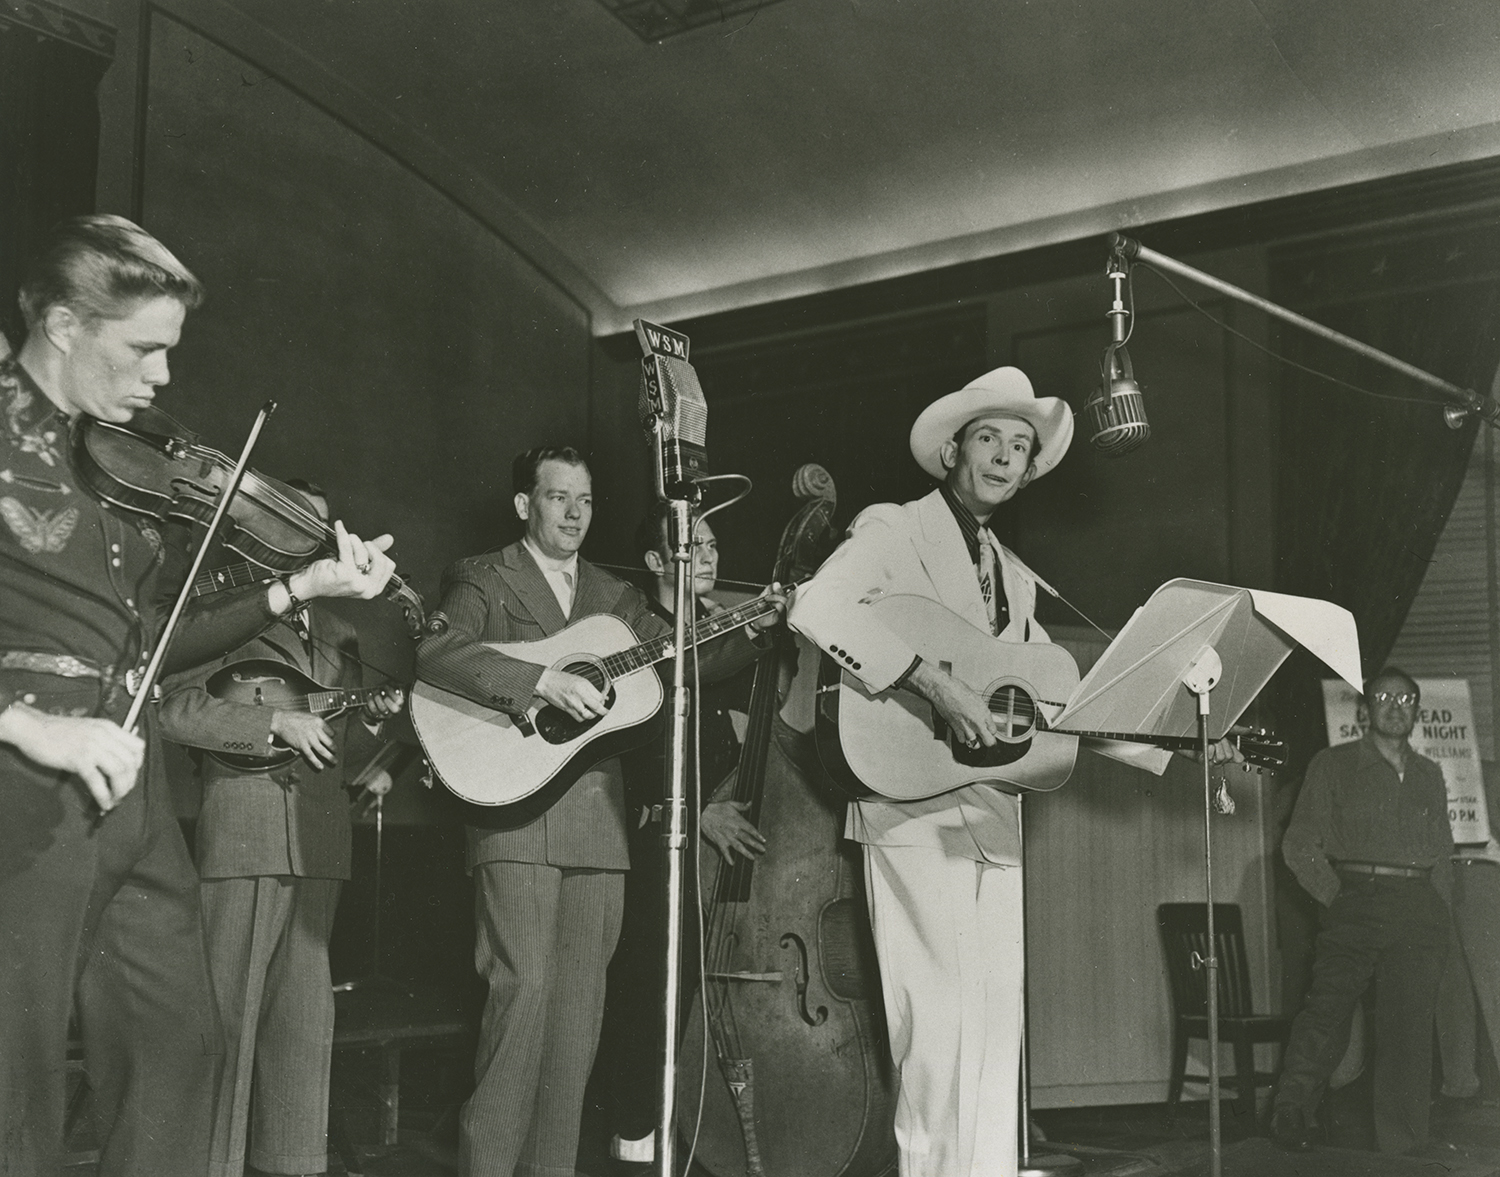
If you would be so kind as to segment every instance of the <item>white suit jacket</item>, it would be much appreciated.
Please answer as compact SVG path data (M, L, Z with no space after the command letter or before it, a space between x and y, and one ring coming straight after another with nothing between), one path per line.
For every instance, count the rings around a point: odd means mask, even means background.
M811 580L798 589L789 618L791 625L836 659L873 691L885 690L911 666L916 653L879 620L870 605L883 597L900 594L917 595L939 602L986 632L990 624L975 568L958 523L939 491L903 505L877 504L857 516L846 539ZM1018 808L1015 797L987 785L974 785L916 802L859 801L851 804L845 835L864 844L940 848L954 856L1007 865L1019 865ZM1012 619L999 638L1009 641L1048 641L1047 635L1035 620L1036 577L1013 553L1000 549L1001 576Z

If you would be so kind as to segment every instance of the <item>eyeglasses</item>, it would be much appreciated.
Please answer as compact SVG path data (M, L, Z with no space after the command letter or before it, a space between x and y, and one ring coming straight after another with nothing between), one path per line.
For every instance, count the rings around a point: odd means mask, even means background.
M1378 704L1384 704L1395 703L1401 706L1411 706L1416 704L1418 700L1418 695L1410 692L1396 693L1381 691L1370 696L1371 701Z

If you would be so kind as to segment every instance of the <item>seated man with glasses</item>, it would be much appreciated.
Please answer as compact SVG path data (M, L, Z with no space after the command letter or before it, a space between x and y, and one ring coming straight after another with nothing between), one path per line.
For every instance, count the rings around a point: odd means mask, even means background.
M1436 763L1416 753L1407 741L1418 719L1419 689L1410 675L1388 666L1365 686L1370 725L1361 740L1325 749L1313 757L1283 843L1283 857L1304 888L1322 904L1312 978L1305 1005L1293 1024L1274 1107L1271 1133L1280 1146L1300 1151L1312 1147L1308 1121L1326 1082L1346 1047L1348 1017L1373 978L1377 983L1373 1112L1380 1151L1406 1153L1427 1141L1431 1090L1431 1055L1437 993L1447 949L1453 844L1443 774Z

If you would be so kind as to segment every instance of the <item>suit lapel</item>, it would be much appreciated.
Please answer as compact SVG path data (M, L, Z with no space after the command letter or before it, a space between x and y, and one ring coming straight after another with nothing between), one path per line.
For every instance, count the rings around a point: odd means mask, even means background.
M914 539L919 556L936 590L939 601L982 630L989 631L988 615L976 572L961 530L949 507L937 490L918 502L920 535Z
M317 678L303 642L289 621L282 620L275 624L260 639L275 650L281 658L303 673ZM311 631L316 635L316 627Z
M309 627L312 640L312 648L309 673L319 683L330 687L341 685L342 669L341 651L338 643L339 635L335 627L328 623L327 617L314 608L309 611Z
M580 558L578 562L578 576L571 619L575 620L595 614L608 611L614 603L612 580L586 561Z
M550 585L533 558L521 543L517 542L502 550L502 561L510 574L507 578L512 588L521 599L535 620L549 636L565 627L567 620ZM584 616L578 609L579 586L575 586L575 606L573 612L575 616Z

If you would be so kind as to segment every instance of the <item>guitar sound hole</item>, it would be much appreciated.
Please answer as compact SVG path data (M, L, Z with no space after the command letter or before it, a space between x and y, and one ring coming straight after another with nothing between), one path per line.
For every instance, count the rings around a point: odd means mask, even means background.
M551 744L562 744L572 741L596 725L602 717L591 717L585 720L579 720L551 704L540 709L535 718L535 728L544 740ZM601 668L594 662L579 662L563 666L563 671L584 678L605 693L607 710L613 707L617 696L612 684L608 684Z
M1002 685L992 690L987 700L988 707L999 729L999 739L1003 742L1016 742L1029 740L1037 728L1038 717L1035 704L1030 694L1020 686L1012 683Z

